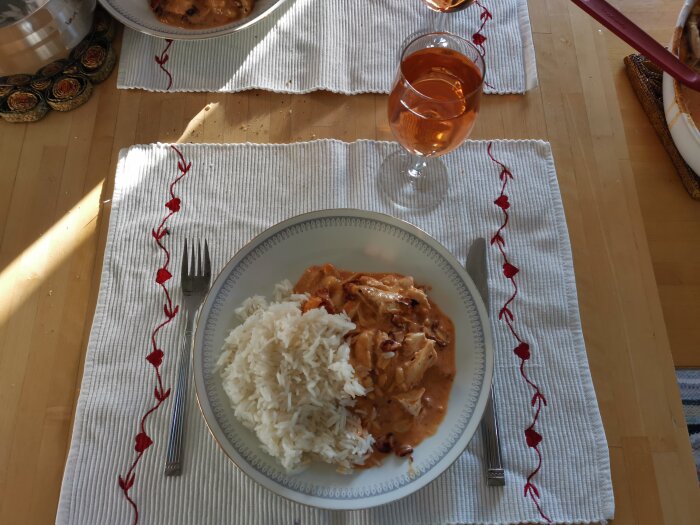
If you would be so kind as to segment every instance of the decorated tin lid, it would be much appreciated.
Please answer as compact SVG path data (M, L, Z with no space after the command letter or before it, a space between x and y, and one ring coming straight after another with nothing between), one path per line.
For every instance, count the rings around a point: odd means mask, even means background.
M54 79L53 83L50 88L47 95L47 100L52 109L59 111L68 111L81 105L87 101L92 91L92 84L88 78L82 75L64 75Z
M9 95L6 102L8 107L11 111L22 112L28 111L36 107L40 102L40 98L38 94L26 89L18 89Z
M88 46L79 57L80 64L87 72L92 72L100 69L105 63L109 49L109 46L99 41L95 41Z
M10 122L29 122L39 120L45 115L48 110L47 104L41 94L28 87L17 87L0 101L0 114L6 120Z
M116 64L116 55L113 50L110 41L103 37L98 36L89 41L85 41L84 44L75 49L73 53L82 73L84 73L93 83L97 83L101 82L107 78Z
M79 78L75 77L63 76L56 80L53 85L51 91L51 97L57 100L68 100L78 95L84 88L84 87Z

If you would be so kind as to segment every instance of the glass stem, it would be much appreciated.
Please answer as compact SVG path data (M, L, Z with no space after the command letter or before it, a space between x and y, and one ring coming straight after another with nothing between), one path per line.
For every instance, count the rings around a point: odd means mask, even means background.
M411 183L415 184L416 183L423 178L423 171L427 165L427 161L425 157L417 156L413 156L413 163L407 172L410 179Z
M435 32L446 32L446 25L448 13L435 12L436 17L435 24Z

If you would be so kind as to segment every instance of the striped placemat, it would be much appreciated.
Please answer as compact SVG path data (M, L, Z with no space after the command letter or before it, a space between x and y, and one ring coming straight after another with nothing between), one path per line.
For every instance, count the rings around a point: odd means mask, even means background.
M136 145L120 154L99 296L89 344L57 519L58 524L145 523L149 524L342 525L444 525L456 523L596 523L612 518L614 505L607 444L589 371L580 323L569 239L550 146L538 141L468 142L444 158L450 177L448 198L431 213L395 213L377 194L376 175L383 158L400 147L395 143L320 141L290 145ZM163 471L179 340L184 320L177 308L181 298L175 272L184 238L206 238L213 249L213 269L216 273L246 242L271 225L303 212L340 207L361 208L399 215L431 234L463 262L475 237L493 239L489 249L489 284L495 347L495 386L506 471L506 487L486 487L479 433L454 465L435 481L407 498L373 509L349 512L323 511L290 502L257 485L232 464L209 435L190 388L186 436L187 454L182 477L165 479Z
M679 386L684 413L687 425L694 457L699 481L700 481L700 369L678 369L676 372L677 379Z
M165 91L236 92L256 88L277 92L300 93L322 90L348 94L389 92L398 62L401 45L410 34L436 26L436 14L430 11L418 0L289 0L272 14L251 27L225 37L196 41L167 41L126 29L120 57L118 87ZM534 50L526 0L478 0L470 8L456 14L443 15L446 29L474 42L484 52L487 65L485 93L523 93L537 84Z

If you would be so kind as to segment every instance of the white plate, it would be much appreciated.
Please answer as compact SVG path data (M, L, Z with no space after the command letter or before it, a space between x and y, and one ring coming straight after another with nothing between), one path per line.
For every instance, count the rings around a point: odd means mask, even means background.
M700 174L700 130L687 111L685 104L682 100L679 83L666 73L664 72L662 94L666 120L673 140L680 154L693 171ZM682 32L695 0L686 0L684 5L679 15L671 44L671 52L678 57Z
M410 224L385 215L365 211L340 209L304 214L275 225L254 239L236 254L215 281L201 311L194 344L194 376L198 402L212 435L231 460L255 481L277 494L300 503L328 509L358 509L384 504L409 495L432 481L453 463L466 447L477 428L487 400L493 372L493 354L490 330L484 306L472 281L458 261L433 238ZM456 374L444 419L437 432L415 447L413 473L406 458L388 457L380 466L346 475L337 473L332 466L316 462L300 474L288 475L277 461L262 450L256 436L237 421L214 368L227 334L238 323L233 312L246 298L256 294L270 296L274 284L286 278L294 282L308 266L327 262L344 269L373 272L396 272L413 276L417 282L431 286L429 296L452 318L456 332Z
M150 7L150 0L100 0L101 4L112 16L125 25L137 31L158 37L177 40L191 40L211 38L226 35L245 28L261 20L283 4L286 0L256 0L252 13L247 17L229 24L217 27L204 29L185 29L160 22L153 12Z

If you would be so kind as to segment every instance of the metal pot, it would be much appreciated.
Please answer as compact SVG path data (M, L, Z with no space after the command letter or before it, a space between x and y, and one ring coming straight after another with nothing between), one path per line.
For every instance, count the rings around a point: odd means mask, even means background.
M96 0L48 0L42 7L18 21L0 28L0 75L23 73L33 73L41 67L59 58L65 57L90 31L95 8Z

